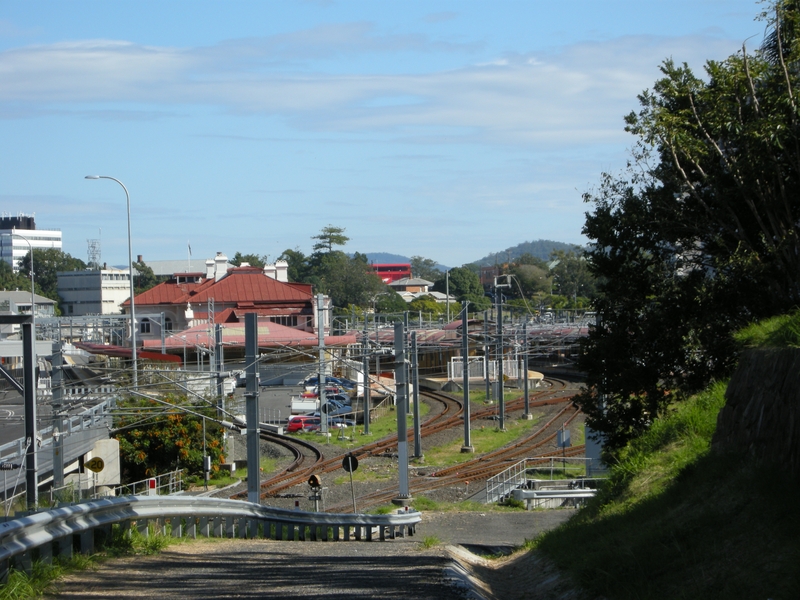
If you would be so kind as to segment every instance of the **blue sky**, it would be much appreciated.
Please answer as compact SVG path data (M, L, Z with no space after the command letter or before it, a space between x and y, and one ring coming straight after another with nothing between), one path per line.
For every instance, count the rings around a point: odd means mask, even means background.
M56 2L0 0L0 212L35 214L38 228L61 228L66 252L87 261L87 239L101 239L102 261L119 266L127 260L125 194L113 180L85 181L90 173L115 177L126 185L131 195L133 254L152 260L186 258L189 242L194 258L209 258L218 251L266 254L272 261L287 247L310 253L313 235L328 224L344 227L351 240L344 250L420 255L454 267L528 240L547 239L579 244L586 207L580 195L598 183L602 171L618 172L634 139L623 131L623 116L637 107L636 95L656 81L659 63L668 56L701 72L705 59L720 59L761 41L765 26L754 18L764 6L754 0L390 1L86 1Z

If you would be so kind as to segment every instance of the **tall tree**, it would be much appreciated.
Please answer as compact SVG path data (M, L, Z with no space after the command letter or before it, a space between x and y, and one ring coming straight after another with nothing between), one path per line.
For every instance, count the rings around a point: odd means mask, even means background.
M800 126L797 102L800 79L800 44L793 34L781 35L800 18L796 1L776 1L764 15L781 48L777 55L738 53L721 62L707 62L705 80L695 76L688 66L664 61L661 80L640 96L641 111L627 115L627 130L638 137L628 172L618 177L605 175L599 189L584 196L593 206L583 231L593 243L587 254L592 271L600 280L596 306L603 319L590 333L580 365L588 372L589 389L579 400L589 417L589 424L605 434L611 446L619 446L643 430L668 409L671 402L728 373L735 356L730 332L751 320L785 311L800 303Z
M424 279L432 282L435 282L444 276L444 272L438 268L436 261L420 256L412 256L410 260L411 268L413 277Z
M344 246L349 241L348 237L344 235L345 229L329 225L322 229L320 233L310 238L317 240L312 249L316 253L324 251L328 252L332 252L334 246Z

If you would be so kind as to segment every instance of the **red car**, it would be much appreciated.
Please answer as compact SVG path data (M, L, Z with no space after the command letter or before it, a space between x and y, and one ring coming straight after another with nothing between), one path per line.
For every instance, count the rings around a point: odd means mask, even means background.
M287 433L302 431L315 431L320 429L321 423L321 419L319 416L300 415L289 418L286 428Z

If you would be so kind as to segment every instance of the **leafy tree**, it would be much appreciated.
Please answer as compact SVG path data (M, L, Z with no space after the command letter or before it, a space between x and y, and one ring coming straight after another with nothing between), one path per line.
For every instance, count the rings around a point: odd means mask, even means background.
M288 263L287 276L290 282L297 282L306 283L309 273L309 267L308 258L298 249L287 249L280 255L278 260L284 260Z
M419 278L434 282L443 277L444 273L438 268L436 261L419 256L412 256L410 260L411 268L413 277Z
M311 238L319 241L313 245L313 251L316 253L324 251L333 252L333 246L344 246L349 241L348 237L344 235L345 228L328 225L322 229L319 234Z
M133 268L136 272L134 276L134 293L137 295L142 293L158 285L159 281L158 277L154 273L151 267L147 266L143 261L133 262Z
M23 273L19 272L15 273L11 265L0 259L0 289L11 291L18 290L30 291L30 278L28 274L27 278ZM41 294L41 289L36 281L34 276L34 288L35 292Z
M310 263L312 276L309 278L318 291L329 295L335 306L340 307L351 305L363 307L371 306L373 298L380 292L384 290L385 285L375 273L368 263L365 255L357 253L351 258L341 251L332 251L325 253L317 253L312 256Z
M449 291L451 296L455 296L459 302L466 300L472 304L470 310L480 311L488 309L491 305L491 301L485 297L483 287L477 274L466 265L454 268L449 271ZM440 279L434 285L432 289L446 294L446 289L447 285L444 279Z
M595 295L596 281L584 256L572 251L566 252L558 250L551 255L553 262L558 262L551 270L552 283L557 287L558 293L572 299L581 296L585 297Z
M800 242L797 225L800 221L800 137L797 101L800 78L800 42L795 34L800 14L796 1L776 1L766 15L777 54L740 52L721 62L707 62L705 79L697 78L687 66L665 61L661 68L663 77L640 96L641 111L628 115L626 129L638 138L627 173L616 177L605 175L598 189L584 196L593 206L583 230L593 244L587 252L591 272L600 279L595 305L603 321L590 331L580 366L587 372L589 388L579 399L591 426L604 433L612 449L637 435L668 410L672 402L729 373L735 357L731 332L752 320L784 312L800 303Z
M123 480L135 481L181 468L187 469L189 474L202 474L203 438L203 419L182 409L184 405L194 413L206 416L206 451L212 458L212 470L217 471L224 460L222 439L223 429L212 419L216 418L216 408L209 406L189 405L185 398L168 396L164 400L175 405L174 409L148 399L130 399L121 401L119 405L120 411L114 420L114 436L120 443L120 455Z
M33 249L34 279L42 295L58 302L60 300L57 290L57 272L64 271L86 270L87 266L82 260L75 258L59 249L54 248L46 249ZM30 279L31 252L29 252L20 262L19 272Z
M251 266L263 268L268 262L268 255L246 254L242 254L241 252L237 251L229 262L233 265L238 267L242 265L242 263L247 263Z
M394 313L401 313L409 310L407 302L396 292L392 289L386 286L384 290L378 294L375 300L375 312L385 314Z
M407 309L412 312L421 312L425 315L430 315L434 318L437 318L446 311L446 306L440 303L433 297L429 295L425 295L416 298L409 303Z

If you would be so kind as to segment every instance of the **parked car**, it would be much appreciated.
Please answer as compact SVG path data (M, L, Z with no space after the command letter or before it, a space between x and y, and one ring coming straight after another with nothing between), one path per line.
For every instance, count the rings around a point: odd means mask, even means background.
M321 425L321 419L319 416L307 415L292 416L287 423L286 430L289 433L301 431L312 431L319 430Z
M344 394L328 394L325 398L329 401L334 401L339 403L345 406L349 406L351 403L351 398Z

